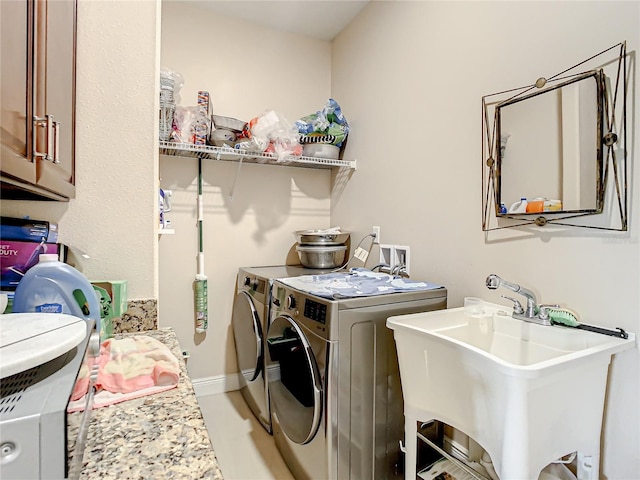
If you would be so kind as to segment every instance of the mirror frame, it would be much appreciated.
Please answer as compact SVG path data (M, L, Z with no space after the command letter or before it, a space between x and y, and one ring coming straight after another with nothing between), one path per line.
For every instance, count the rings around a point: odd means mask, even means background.
M541 227L550 224L565 226L624 231L628 228L628 178L626 129L627 83L626 42L621 42L548 79L541 77L532 85L482 96L483 122L482 182L483 186L482 219L483 231L532 225ZM597 118L596 199L596 208L538 213L500 213L501 175L500 109L508 105L528 99L585 79L591 76L595 78L597 85ZM604 64L590 70L569 74L573 70L619 47L619 56L610 63L617 62L614 91L609 84L613 80L604 73ZM606 200L615 196L611 199L618 210L619 218L612 219L617 225L601 225L602 221L576 220L579 218L602 214L605 210Z

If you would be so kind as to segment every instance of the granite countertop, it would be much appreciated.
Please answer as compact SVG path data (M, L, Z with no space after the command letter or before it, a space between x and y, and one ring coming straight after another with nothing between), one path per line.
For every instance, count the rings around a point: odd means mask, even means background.
M115 335L116 338L134 335L149 335L159 340L169 347L179 360L181 372L178 388L96 409L92 413L80 479L160 479L164 478L179 479L223 479L186 367L176 335L171 327L157 330ZM71 423L80 417L80 413L72 415Z

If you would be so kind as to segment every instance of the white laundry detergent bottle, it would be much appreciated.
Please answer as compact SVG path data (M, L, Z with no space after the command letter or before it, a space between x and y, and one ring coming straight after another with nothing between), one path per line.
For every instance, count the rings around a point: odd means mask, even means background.
M510 206L509 211L509 213L526 213L526 208L528 203L526 198L522 197L520 201L516 202Z
M61 313L73 315L86 320L93 319L96 323L96 330L100 333L100 305L96 293L88 279L80 272L71 266L59 261L56 254L40 254L38 263L28 270L16 287L13 303L13 313Z

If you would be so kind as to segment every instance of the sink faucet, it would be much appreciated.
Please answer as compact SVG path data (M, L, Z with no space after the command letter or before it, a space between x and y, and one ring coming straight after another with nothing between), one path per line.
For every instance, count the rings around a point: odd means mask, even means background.
M546 309L541 308L538 312L535 293L517 284L509 282L494 274L490 274L486 280L486 284L487 288L494 290L502 286L516 293L523 295L526 299L527 307L523 308L519 301L514 298L502 296L514 302L513 317L523 320L544 325L551 325Z

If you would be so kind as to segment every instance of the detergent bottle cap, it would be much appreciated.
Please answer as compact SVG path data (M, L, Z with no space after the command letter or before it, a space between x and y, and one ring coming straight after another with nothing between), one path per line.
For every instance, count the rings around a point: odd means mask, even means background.
M58 255L56 254L40 254L39 257L39 263L52 262L58 261Z

